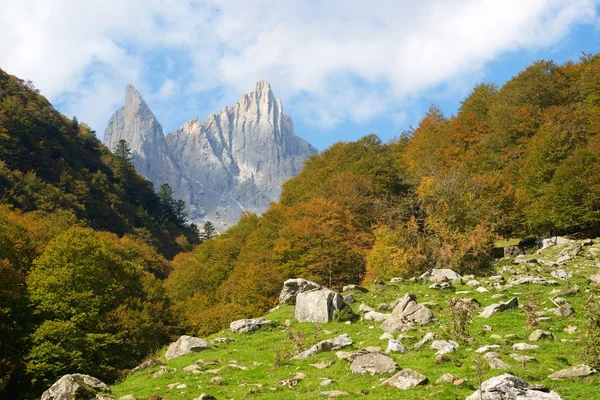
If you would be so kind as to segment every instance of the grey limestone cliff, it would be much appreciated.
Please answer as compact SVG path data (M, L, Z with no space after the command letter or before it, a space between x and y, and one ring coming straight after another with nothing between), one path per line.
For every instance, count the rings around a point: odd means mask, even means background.
M292 119L284 113L281 101L275 98L268 82L259 81L253 93L243 95L239 102L230 108L226 107L217 114L212 114L201 122L196 116L165 138L160 125L139 94L132 86L127 86L126 105L112 116L105 133L105 143L112 151L119 139L125 139L130 145L136 169L158 187L165 181L172 186L177 197L189 203L190 219L200 223L210 220L219 230L223 230L235 223L243 211L261 213L272 203L279 199L282 184L299 173L305 160L318 151L307 142L294 134Z

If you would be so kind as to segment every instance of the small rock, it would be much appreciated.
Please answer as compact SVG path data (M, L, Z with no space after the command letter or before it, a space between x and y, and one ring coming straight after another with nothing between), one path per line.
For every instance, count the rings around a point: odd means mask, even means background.
M343 296L343 302L346 304L353 304L355 301L355 299L353 295L351 294L347 294L349 295Z
M166 365L165 363L159 360L155 359L150 359L143 362L129 372L129 376L139 371L155 366L162 366Z
M430 289L442 290L445 289L452 289L453 287L451 283L449 282L436 282L429 286Z
M540 346L523 343L515 343L517 344L513 344L512 348L515 350L522 351L538 349L539 347Z
M554 309L554 313L556 316L563 317L569 317L575 314L575 312L573 308L570 304L566 304Z
M332 381L334 380L328 379L324 379L320 382L320 386L326 386L334 382Z
M452 270L448 269L431 269L426 272L419 277L419 280L428 280L431 282L442 282L449 281L453 282L460 283L462 279L460 275Z
M465 284L468 286L474 287L478 287L480 286L480 282L476 280L470 280Z
M232 343L236 341L236 340L231 338L219 337L220 338L215 338L214 341L218 343Z
M583 377L588 376L595 373L596 370L586 365L580 365L574 366L569 368L558 371L548 376L548 378L553 379L558 379L579 377Z
M127 396L123 396L118 399L120 400L138 400L135 396L131 395L125 395Z
M187 385L184 383L178 385L177 384L176 389L183 389L187 388Z
M518 297L514 297L507 301L490 305L485 308L479 315L480 317L487 318L496 313L511 309L518 308Z
M421 340L414 345L414 348L417 349L421 347L427 343L428 342L435 339L436 338L436 334L432 332L428 332Z
M310 366L311 366L318 369L324 369L328 368L334 364L335 364L336 361L335 360L325 363L320 363L310 364Z
M348 395L348 393L343 391L337 390L333 390L335 391L323 391L318 394L321 396L325 396L331 398L336 398L342 396Z
M295 387L299 382L308 377L306 374L299 372L294 377L284 380L278 382L278 385L283 386L291 387Z
M524 355L518 354L510 354L510 357L519 362L524 363L531 361L535 361L536 359L535 357L531 356Z
M434 349L438 350L436 354L440 355L443 354L453 353L456 352L458 347L459 347L458 343L452 341L440 340L436 340L430 345L430 349Z
M361 286L354 284L349 284L351 285L344 286L342 291L344 292L351 291L358 291L363 293L367 293L368 291L369 290Z
M495 358L499 358L500 356L498 353L491 351L484 354L483 358L489 361Z
M571 325L569 325L563 329L564 332L568 334L573 334L581 332L581 331L578 327Z
M491 350L501 348L501 346L499 345L487 345L481 347L474 351L477 353L485 353Z
M553 271L552 270L551 274L553 277L561 280L567 280L571 278L572 276L572 274L566 271L561 269L558 269Z
M399 283L404 282L404 279L399 277L393 277L395 278L391 278L390 282L393 283Z
M399 341L398 340L390 339L388 342L387 348L386 349L386 353L396 352L397 353L403 353L407 351L406 347Z
M528 340L533 341L546 340L544 339L552 340L556 340L556 338L554 334L553 334L549 331L545 331L540 329L536 329L529 335Z
M476 288L476 291L482 293L490 292L489 291L489 290L482 286L480 286Z
M390 378L382 383L396 388L397 388L406 390L425 383L427 382L427 377L411 369L406 368L400 371Z
M468 400L500 400L504 399L509 400L515 399L532 400L561 400L561 398L557 393L550 391L545 393L538 390L534 390L530 388L528 383L515 376L508 374L504 374L489 379L481 384L480 388L465 399Z
M217 399L213 396L205 393L203 393L198 397L193 400L215 400Z
M216 376L211 379L210 380L210 384L216 386L220 386L224 384L225 380L223 377L219 376Z
M416 303L416 297L410 293L406 293L396 304L391 315L382 323L381 328L385 331L392 333L392 332L403 331L414 325L424 325L434 322L434 317L432 311L422 304Z
M446 373L436 380L436 383L453 383L457 378L453 375L450 373Z
M185 367L183 369L184 372L189 372L196 373L198 370L198 373L201 369L197 364L193 364Z
M293 359L303 360L313 355L321 352L328 351L336 350L352 345L353 341L347 334L343 334L333 339L328 340L324 340L314 345L309 349L304 351L292 358Z
M386 311L390 309L390 306L388 304L384 303L381 303L378 305L378 309L382 311Z
M370 311L366 313L365 313L363 317L365 320L369 320L379 322L384 321L391 315L389 314L385 314L375 311Z
M394 339L394 336L387 332L386 332L380 336L379 339L380 340L387 340Z
M255 319L244 319L238 320L231 322L230 327L230 331L233 333L245 333L255 331L259 329L264 325L270 324L272 322L263 318L257 318Z
M187 354L194 352L198 352L205 349L214 348L215 346L198 337L194 337L186 335L183 335L175 342L170 345L164 357L168 360Z
M504 370L512 368L508 365L508 364L497 357L494 358L488 361L490 369L499 370Z
M361 303L358 309L358 312L367 313L367 312L376 311L373 308L363 303Z
M395 371L397 367L397 365L391 357L382 353L367 353L358 356L353 360L350 369L353 373L364 374L389 373Z

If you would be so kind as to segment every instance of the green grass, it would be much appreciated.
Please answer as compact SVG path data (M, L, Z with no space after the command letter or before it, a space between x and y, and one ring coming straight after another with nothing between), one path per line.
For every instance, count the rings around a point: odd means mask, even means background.
M290 320L290 329L299 331L306 336L302 344L307 347L321 340L347 333L354 341L353 349L369 346L380 346L384 351L387 343L378 339L383 332L379 327L380 323L361 321L348 325L343 323L311 324L295 322L293 306L284 306L266 317L275 322L272 326L250 334L232 334L226 330L206 338L232 337L237 341L229 344L217 344L217 348L177 358L168 362L168 366L177 368L177 373L169 373L156 378L149 377L157 368L141 371L112 388L117 397L132 394L143 400L156 393L170 400L190 400L205 392L219 399L315 399L320 391L339 390L348 392L348 398L405 399L431 398L436 399L463 399L475 391L479 384L475 349L486 344L500 344L502 348L495 350L510 367L512 373L531 383L540 383L556 391L565 399L600 399L600 374L580 379L554 381L546 378L554 371L581 363L582 334L568 335L562 331L567 325L574 325L585 331L585 301L592 294L599 295L598 288L590 288L586 277L597 272L597 259L584 251L581 256L561 268L572 272L573 278L568 282L562 281L552 286L520 286L479 294L474 288L455 284L455 291L470 291L459 296L453 291L437 291L428 288L428 284L408 282L370 287L369 293L353 293L357 301L353 306L355 312L362 301L373 307L383 302L389 303L408 292L415 294L419 302L429 302L437 319L436 323L410 330L402 343L409 349L408 353L391 355L400 368L411 368L427 376L430 383L405 391L385 386L380 383L393 374L359 376L350 372L348 362L336 359L335 352L325 352L303 361L285 361L276 363L276 355L294 354L294 343L287 338L285 321ZM412 346L427 332L432 331L443 337L449 338L447 300L453 297L474 297L484 306L516 296L521 304L531 299L537 299L541 310L552 307L550 291L557 288L564 289L575 284L580 287L580 294L565 296L577 312L572 318L562 318L550 315L550 321L542 322L539 327L553 332L559 340L537 342L539 349L526 352L513 351L511 345L518 342L528 342L527 338L533 329L525 328L525 313L521 308L496 314L487 319L475 317L469 329L473 342L468 344L462 343L457 353L450 354L451 361L436 365L435 351L425 347L413 351ZM504 260L496 268L529 269L529 273L550 278L551 266L517 266ZM201 374L186 373L181 370L199 359L217 360L219 364L204 366ZM457 388L448 383L438 384L434 382L446 372L468 380ZM294 387L281 387L276 382L291 378L299 371L309 376ZM537 360L523 365L509 357L512 352L536 356ZM526 256L537 260L555 259L560 249L551 248L538 255ZM316 369L308 364L336 361L329 369ZM222 386L210 385L211 378L218 375L226 379ZM187 388L168 390L167 385L176 382L186 383ZM483 372L483 380L504 372L498 370L487 370ZM227 366L233 360L249 369L245 371ZM319 383L326 377L335 382L323 388ZM503 300L492 300L491 296L498 293L504 294ZM493 327L493 331L485 331L482 327L487 324ZM223 367L215 374L206 371ZM507 280L513 276L508 273L503 273ZM502 339L494 339L491 335L500 335ZM506 338L506 334L515 334L513 338ZM477 278L483 283L487 278Z

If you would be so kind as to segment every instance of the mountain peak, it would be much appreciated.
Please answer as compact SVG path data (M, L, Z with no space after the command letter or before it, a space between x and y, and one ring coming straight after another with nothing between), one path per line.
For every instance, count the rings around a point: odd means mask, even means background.
M255 88L255 92L257 93L264 92L268 92L266 93L272 92L270 83L268 81L264 80L259 80L256 84Z

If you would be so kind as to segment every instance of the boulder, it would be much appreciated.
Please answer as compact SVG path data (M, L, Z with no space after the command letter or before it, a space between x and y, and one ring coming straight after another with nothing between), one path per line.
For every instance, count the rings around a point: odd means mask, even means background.
M477 353L483 354L491 350L501 348L501 346L499 345L485 345L487 346L480 347L474 351Z
M300 353L291 359L303 360L315 354L326 351L338 350L344 347L352 345L353 341L347 334L343 334L333 339L328 340L324 340L314 345L310 348Z
M168 360L187 354L194 352L198 352L202 350L216 347L211 344L207 342L200 338L191 336L183 335L175 342L170 345L164 357Z
M557 245L563 245L572 243L572 240L559 236L555 236L549 238L541 239L538 245L540 249L544 249Z
M497 370L507 370L511 368L509 365L498 357L493 357L488 361L490 369Z
M420 280L427 280L431 282L443 282L448 281L458 283L460 283L462 279L460 275L454 271L450 269L430 269L419 277Z
M166 365L165 363L160 360L154 359L150 359L143 362L134 368L129 372L129 376L135 373L146 369L155 366L162 366Z
M453 341L439 340L434 340L430 346L430 349L433 349L438 350L436 354L438 355L452 353L456 352L458 347L459 347L458 343L457 343Z
M559 269L552 271L551 274L554 278L562 280L567 280L571 278L572 276L572 274L562 269Z
M573 243L566 247L560 251L559 255L564 256L576 257L582 249L583 247L584 246L580 243Z
M416 349L420 348L428 342L435 339L436 338L436 334L432 332L427 332L429 333L425 334L423 338L418 342L414 345L415 350Z
M361 312L366 313L372 311L376 311L373 308L363 303L362 303L359 305L358 312Z
M525 254L524 252L519 246L515 245L510 245L503 248L503 254L504 258L510 258L517 257L517 256Z
M350 284L343 287L342 292L353 291L358 291L363 293L367 293L368 291L369 290L359 285L354 284Z
M329 398L335 398L348 395L348 393L343 391L337 390L333 390L331 391L323 391L318 394L321 396L325 396Z
M536 329L529 335L528 340L533 341L546 340L556 340L556 338L554 334L549 331L545 331L541 329Z
M434 322L434 316L431 310L424 305L417 303L415 296L407 292L397 303L394 308L392 314L382 324L380 328L388 332L395 332L405 330L414 325L424 325Z
M429 286L430 289L440 290L447 289L453 289L451 282L446 281L448 282L436 282Z
M595 274L589 277L589 279L592 283L596 285L600 285L600 272L599 274Z
M425 383L427 382L427 377L411 369L406 368L402 370L394 375L390 378L383 382L383 384L391 386L397 388L406 390Z
M390 373L397 369L397 365L391 357L385 354L377 352L369 353L357 355L353 360L350 369L353 373L364 374Z
M84 399L113 400L112 392L108 386L97 378L87 375L77 373L64 375L42 394L41 400L61 400Z
M487 318L496 313L511 309L518 308L518 297L514 297L507 301L490 305L483 309L483 310L479 315L480 317Z
M298 293L304 292L317 289L322 289L321 285L315 282L299 278L294 279L289 279L284 282L283 287L280 293L279 298L279 302L282 304L295 304Z
M366 313L363 315L364 320L367 320L379 322L386 320L390 315L391 314L386 314L375 311L370 311Z
M562 317L569 317L575 314L575 312L573 308L570 304L564 304L554 310L554 314L557 316Z
M348 295L343 296L343 302L348 305L354 303L355 301L355 299L353 295L352 294L348 294Z
M539 346L526 343L515 343L517 344L513 344L512 348L515 350L522 351L530 350L534 350L539 348Z
M525 363L531 361L535 361L536 359L536 357L518 354L510 354L509 356L513 359L521 363Z
M258 318L256 319L244 319L238 320L231 322L230 327L230 331L233 333L245 333L255 331L259 329L264 325L270 324L272 322L263 318Z
M553 379L561 379L568 378L583 377L588 376L595 373L596 370L586 365L580 365L574 366L569 368L558 371L548 376L548 378Z
M523 276L522 277L518 277L510 281L505 285L508 287L519 285L531 284L550 285L554 285L558 283L553 280L541 277Z
M296 297L295 317L298 322L325 323L332 320L335 313L340 311L344 305L342 295L328 289L317 289L300 293Z
M213 396L205 393L203 393L198 397L193 400L215 400L217 399Z
M480 388L464 400L507 400L511 399L528 400L562 400L560 396L555 392L547 390L538 390L537 387L530 387L528 383L513 375L509 374L504 374L489 379L481 384Z
M399 353L403 353L407 351L406 347L399 341L394 339L389 339L388 344L386 349L386 353L390 353L392 352Z

